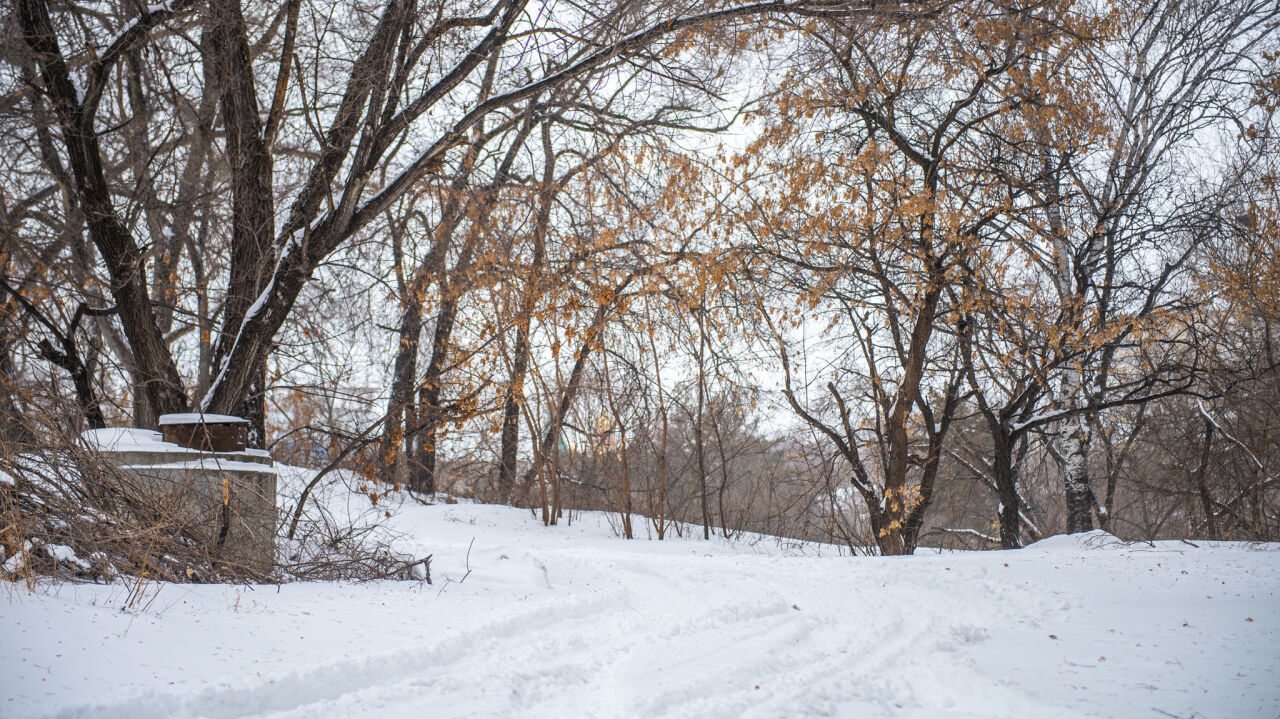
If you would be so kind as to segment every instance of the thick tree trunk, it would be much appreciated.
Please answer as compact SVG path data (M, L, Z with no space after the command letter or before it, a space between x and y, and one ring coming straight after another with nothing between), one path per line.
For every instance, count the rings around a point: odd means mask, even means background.
M429 485L434 492L434 469L430 480L422 469L429 463L434 468L434 456L428 457L421 431L431 421L426 409L430 394L424 384L416 389L417 361L423 327L423 305L425 294L434 278L440 278L442 290L442 313L445 281L441 272L456 230L462 218L459 198L470 175L476 150L471 150L463 169L452 183L453 198L443 208L443 219L434 232L434 243L431 250L414 271L402 292L402 310L398 344L386 419L379 454L385 466L393 467L394 482L405 481L409 487L417 489ZM398 236L394 241L400 256ZM444 365L442 357L436 372ZM433 360L437 347L433 341ZM441 327L437 316L437 331ZM415 393L419 402L415 407Z
M1077 417L1069 423L1064 441L1063 457L1064 461L1062 470L1065 490L1067 533L1075 533L1088 531L1094 529L1092 519L1093 495L1089 481L1088 466L1089 455L1088 438L1088 431L1083 417Z
M1013 456L1014 442L1010 432L997 421L991 428L991 436L993 443L992 476L1000 503L999 514L999 534L1002 549L1014 549L1022 547L1021 534L1021 499L1017 487L1017 479Z
M415 432L414 428L425 427L430 420L428 391L424 385L417 388L417 402L406 407L406 430L407 434L406 445L409 458L407 463L408 485L413 490L426 493L435 492L435 452L434 445L430 445L430 457L428 457L427 437L421 433ZM434 434L430 439L434 443ZM430 473L426 470L430 464Z
M220 92L219 103L225 129L226 156L230 168L232 199L232 232L227 294L223 306L223 329L215 348L214 365L227 362L247 313L260 310L257 300L270 281L275 264L274 240L275 222L272 160L264 138L264 128L259 110L245 22L239 0L214 0L209 6L206 26L208 75ZM249 376L236 413L250 421L250 447L265 447L265 401L269 347L252 359Z
M972 394L986 422L992 445L991 477L999 502L998 518L1000 542L1003 549L1021 548L1022 501L1018 488L1017 466L1014 455L1017 439L1009 424L1009 417L1014 415L1019 404L1004 407L999 413L987 401L983 386L978 379L974 365L972 334L974 329L968 317L962 321L962 329L960 337L964 371L969 381ZM1034 398L1039 394L1028 391L1022 395L1022 399L1034 406Z
M219 101L225 130L226 158L230 167L232 199L232 241L227 295L223 308L225 329L237 330L268 280L274 263L271 249L274 238L274 212L271 158L265 145L244 19L239 0L214 0L209 5L206 30L208 36L206 62L210 64L210 78L220 92ZM235 337L229 330L220 337L216 356L220 359L228 354Z
M299 295L322 260L359 229L384 213L390 202L356 212L366 182L379 156L370 133L380 132L375 119L381 112L397 42L404 28L408 10L406 2L392 2L387 5L363 53L353 65L340 103L325 135L322 150L293 203L278 240L285 249L277 262L272 236L257 231L249 222L266 208L268 199L252 197L249 193L271 172L261 122L249 108L256 107L251 66L239 64L243 25L223 45L223 59L231 63L231 80L239 92L229 93L224 86L223 114L228 126L228 156L233 174L232 189L243 202L233 206L233 226L243 231L246 241L233 246L232 266L245 266L258 252L262 274L252 273L248 278L234 279L227 302L236 301L224 314L213 381L199 404L203 412L232 413L239 410L259 368L264 367L275 335L288 318ZM344 166L349 172L339 203L315 222L326 197L333 198L333 183ZM213 27L237 21L238 0L218 0ZM367 134L352 154L354 140L363 128ZM265 246L248 241L252 237L266 237L271 244ZM408 189L395 193L397 199Z
M155 320L146 284L142 253L126 227L115 212L102 163L98 135L93 126L93 113L73 83L44 2L37 0L20 0L18 12L24 38L34 54L47 92L59 121L81 209L91 237L98 248L111 279L111 292L150 406L156 413L177 412L185 408L186 398L176 365Z
M886 422L885 433L889 451L885 468L884 493L880 510L880 526L877 530L877 542L883 555L911 554L915 548L914 537L909 536L909 517L919 508L922 515L931 497L920 496L913 499L908 497L907 478L910 465L910 441L909 426L911 408L915 405L923 375L928 344L931 337L941 291L940 278L926 291L912 331L894 404Z
M440 403L443 387L443 376L449 362L451 339L459 305L470 284L469 272L482 232L478 229L486 224L495 199L492 195L483 202L455 266L452 271L453 279L443 273L438 279L440 306L436 317L430 357L419 390L418 422L408 432L409 443L414 447L414 461L411 467L410 486L418 492L429 493L437 492L437 441L439 429L444 417ZM510 152L499 172L499 176L505 175L514 152ZM456 222L446 230L450 236L456 227Z

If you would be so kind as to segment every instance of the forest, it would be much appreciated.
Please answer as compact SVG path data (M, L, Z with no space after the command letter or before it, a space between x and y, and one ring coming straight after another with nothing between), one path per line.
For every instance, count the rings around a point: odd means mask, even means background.
M249 444L285 463L344 478L376 508L383 497L509 504L557 526L588 510L607 512L619 537L728 538L751 532L839 545L856 554L906 555L920 548L1014 549L1056 534L1102 529L1125 540L1280 541L1280 6L1273 0L582 0L102 1L16 0L0 21L0 466L0 541L9 557L34 536L66 536L86 505L109 515L121 500L98 486L77 437L109 426L155 429L162 414L205 413L249 419ZM31 475L34 456L75 457L84 480L53 486ZM116 518L159 536L173 531L131 509Z

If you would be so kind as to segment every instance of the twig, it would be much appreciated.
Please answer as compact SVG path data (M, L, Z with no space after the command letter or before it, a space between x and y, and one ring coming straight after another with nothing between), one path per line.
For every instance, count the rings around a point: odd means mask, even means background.
M447 578L437 595L437 597L441 596L450 583L463 583L472 571L469 564L469 558L472 547L474 544L474 537L472 537L466 554L465 563L466 571L461 579L455 581L451 579Z

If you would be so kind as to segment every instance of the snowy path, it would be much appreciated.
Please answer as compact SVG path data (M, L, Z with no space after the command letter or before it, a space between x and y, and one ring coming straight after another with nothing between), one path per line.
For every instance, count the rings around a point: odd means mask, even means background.
M774 546L681 539L663 542L616 540L601 515L587 515L568 527L544 528L523 512L495 506L406 507L396 524L434 554L435 586L400 583L243 588L171 586L153 588L146 611L122 612L121 588L63 585L32 595L12 589L0 608L6 650L0 657L1 717L410 717L794 717L1280 717L1280 550L1236 545L1081 546L1065 536L1019 552L969 553L876 559L808 555Z

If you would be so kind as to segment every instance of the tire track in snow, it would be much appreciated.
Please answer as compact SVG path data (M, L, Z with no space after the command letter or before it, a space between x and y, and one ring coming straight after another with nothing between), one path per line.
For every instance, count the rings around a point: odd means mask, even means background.
M740 663L734 671L757 671L760 688L748 681L731 690L710 693L708 683L661 703L650 702L636 715L720 717L951 715L957 703L951 690L938 692L937 677L944 674L956 677L946 687L959 687L959 693L995 699L968 704L993 708L1023 707L1003 716L1033 716L1038 705L1024 694L1006 686L994 685L971 668L964 653L966 646L984 641L986 633L973 631L994 621L987 616L1007 609L1028 617L1042 604L1016 599L1003 607L956 607L957 586L983 582L984 576L951 575L942 583L882 584L878 572L866 572L867 565L848 564L839 586L862 588L843 595L831 595L814 586L813 563L798 562L769 578L774 586L796 587L805 611L792 614L793 621L805 616L813 629L802 640L773 642L769 661L756 664ZM855 607L868 612L863 622L850 622L846 612Z
M567 603L558 599L522 613L459 632L432 646L402 650L363 659L347 659L264 680L256 680L243 686L217 685L188 694L144 693L119 703L107 704L88 703L61 709L47 716L51 719L172 719L188 717L206 719L238 719L294 709L341 697L368 687L388 684L436 667L463 661L497 637L518 638L536 628L572 622L625 605L625 592L615 591L591 594Z
M273 719L327 715L340 716L418 717L427 709L432 717L470 716L468 707L486 706L486 716L499 708L524 716L648 716L653 708L628 711L632 696L624 689L635 682L617 669L630 663L639 648L677 641L695 626L703 636L740 635L746 626L758 631L768 619L794 612L778 598L766 602L714 604L699 603L683 592L673 592L666 607L676 609L674 615L653 613L659 597L646 597L642 603L645 613L621 603L583 623L561 622L512 637L494 636L482 650L472 652L462 661L399 680L362 688L332 701L309 704L262 717Z
M658 657L658 662L674 661L693 636L704 650L716 638L758 635L768 638L764 645L796 642L811 634L811 622L795 622L795 611L776 593L744 600L717 594L708 602L701 592L706 587L698 574L698 582L683 581L654 591L648 583L626 581L627 575L648 575L648 567L631 563L611 577L624 585L625 601L615 602L581 621L561 620L513 634L491 633L481 646L452 662L425 667L419 673L403 672L343 694L261 715L261 719L287 719L291 717L340 716L419 717L425 709L434 717L470 716L468 707L486 707L486 715L503 709L524 716L604 715L649 716L666 705L677 707L701 694L696 688L691 692L657 691L638 702L632 688L637 686L634 665L645 660L644 648L668 647L677 657ZM746 572L740 580L758 586L758 577ZM740 658L751 658L756 652L738 652Z

